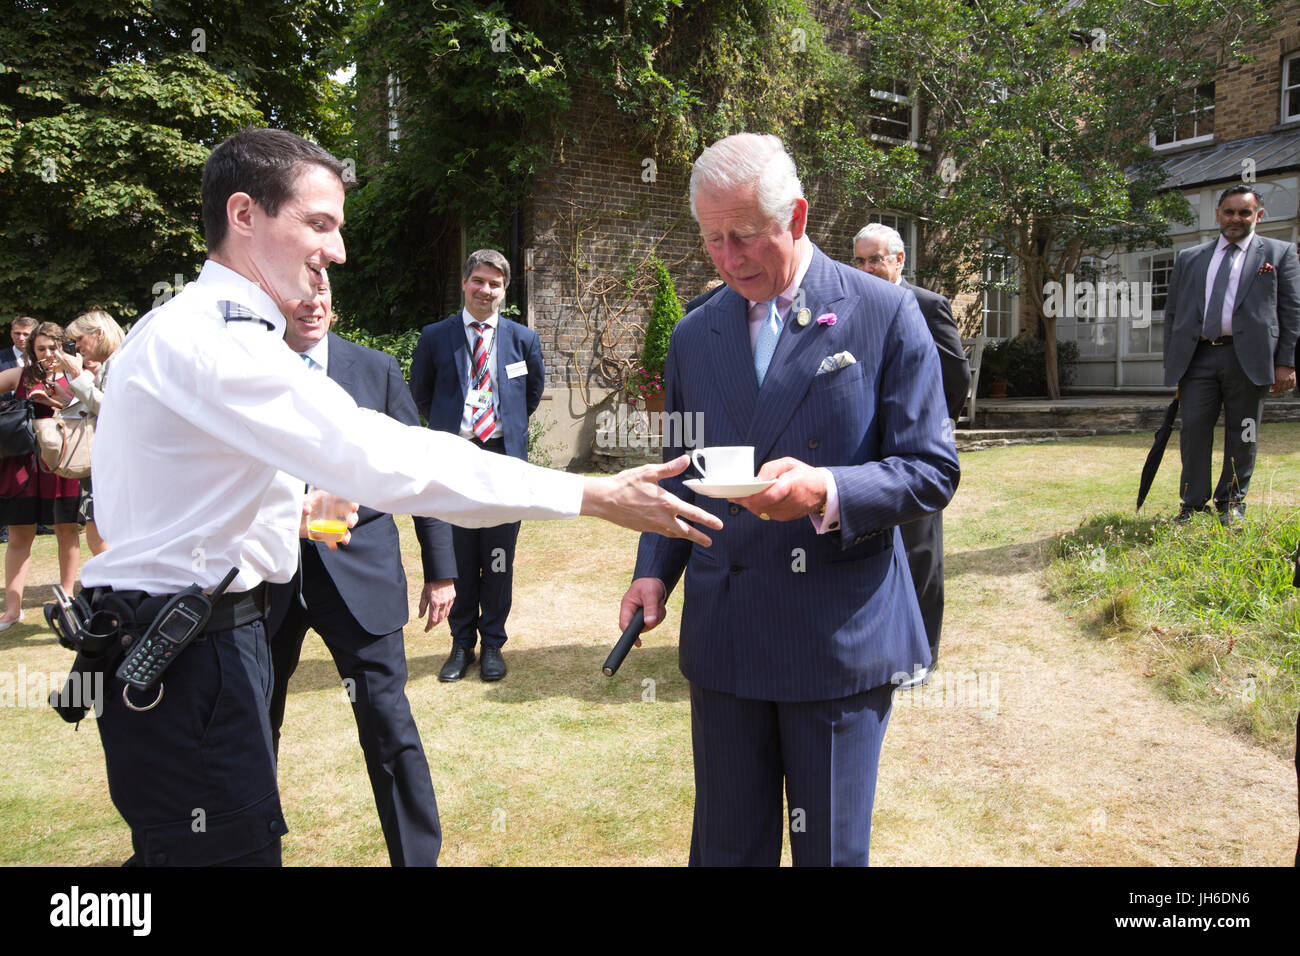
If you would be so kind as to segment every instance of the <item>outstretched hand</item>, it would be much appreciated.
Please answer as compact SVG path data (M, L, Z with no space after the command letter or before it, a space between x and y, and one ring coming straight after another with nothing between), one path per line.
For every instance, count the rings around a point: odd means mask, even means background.
M681 473L690 463L689 457L684 455L668 463L647 465L626 470L612 477L585 478L581 514L600 518L636 531L656 533L672 538L685 538L708 547L713 542L706 534L689 525L688 521L716 530L722 527L721 520L708 512L684 501L660 487L658 482Z

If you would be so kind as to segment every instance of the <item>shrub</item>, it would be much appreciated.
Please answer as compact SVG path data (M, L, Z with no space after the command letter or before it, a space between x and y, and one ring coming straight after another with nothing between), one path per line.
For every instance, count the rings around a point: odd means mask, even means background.
M1005 379L1009 384L1008 394L1022 397L1047 395L1045 360L1045 342L1039 338L1022 336L990 343L983 352L979 396L986 397L994 379ZM1077 343L1071 340L1057 342L1058 384L1063 388L1073 383L1079 352Z
M667 269L661 260L655 258L652 265L655 282L655 290L650 320L647 326L641 357L641 368L650 373L663 373L666 362L666 358L673 328L683 316L683 308Z
M390 354L397 359L404 379L409 380L410 368L413 352L420 334L420 329L407 329L399 332L380 334L358 327L343 319L338 319L330 330L356 344Z

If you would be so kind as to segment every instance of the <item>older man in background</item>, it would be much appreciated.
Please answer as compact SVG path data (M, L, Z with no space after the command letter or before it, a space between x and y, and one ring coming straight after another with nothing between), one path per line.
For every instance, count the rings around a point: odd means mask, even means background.
M909 291L915 296L938 353L944 398L950 420L955 422L965 401L971 381L971 371L949 303L944 296L908 282L903 278L906 256L905 243L898 231L881 223L870 223L855 236L853 262L854 267ZM937 661L944 605L943 552L943 514L938 512L900 526L900 530L926 631L931 658L929 667L919 665L899 684L900 690L926 684Z

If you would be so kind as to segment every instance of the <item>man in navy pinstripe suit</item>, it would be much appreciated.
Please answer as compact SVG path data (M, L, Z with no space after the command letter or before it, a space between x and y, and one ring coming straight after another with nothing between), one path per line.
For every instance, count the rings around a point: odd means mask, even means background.
M759 478L776 480L766 491L735 501L694 496L695 502L725 521L708 550L649 534L642 536L632 584L622 602L622 624L643 606L648 629L663 619L667 593L685 576L679 662L690 684L696 793L690 859L696 865L771 865L779 862L782 843L782 788L789 803L792 856L797 865L866 864L879 751L890 711L892 681L930 659L926 636L896 526L943 509L956 489L959 465L947 430L938 358L914 295L828 258L806 236L807 208L793 163L775 137L740 134L717 142L698 158L691 177L691 206L707 251L727 287L688 315L674 330L666 368L667 411L701 415L706 445L753 445ZM664 487L689 498L692 492L674 477ZM665 447L667 459L683 451Z

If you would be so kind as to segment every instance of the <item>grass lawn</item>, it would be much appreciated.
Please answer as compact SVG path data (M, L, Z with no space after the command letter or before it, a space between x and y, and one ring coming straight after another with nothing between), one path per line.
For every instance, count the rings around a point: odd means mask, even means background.
M1144 673L1139 651L1099 637L1066 602L1049 600L1044 585L1055 538L1095 514L1130 510L1149 435L1104 437L965 454L961 487L946 517L948 597L941 675L981 675L996 701L909 700L895 707L882 759L871 859L878 864L1009 864L1281 863L1295 839L1295 783L1282 754L1231 731L1212 712L1173 702ZM687 856L692 800L688 692L675 663L678 602L612 680L599 669L617 634L617 604L628 582L636 536L592 520L525 524L520 537L505 681L440 684L435 675L451 644L445 624L429 634L408 625L409 695L431 765L445 836L441 862L448 865L682 864ZM130 855L129 834L108 799L101 748L92 718L76 733L44 705L0 707L0 862L12 864L116 864ZM290 691L281 749L281 793L290 829L283 846L288 865L386 865L387 859L344 690L322 643L310 636ZM54 577L53 537L37 538L24 623L0 635L0 675L65 670L71 660L38 618ZM1251 497L1253 513L1300 508L1300 425L1266 425ZM1146 508L1153 513L1176 511L1177 447L1171 449ZM409 519L400 518L407 566L418 574L419 561ZM1178 821L1169 821L1170 800L1183 808ZM1232 765L1232 780L1214 771Z

